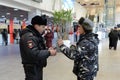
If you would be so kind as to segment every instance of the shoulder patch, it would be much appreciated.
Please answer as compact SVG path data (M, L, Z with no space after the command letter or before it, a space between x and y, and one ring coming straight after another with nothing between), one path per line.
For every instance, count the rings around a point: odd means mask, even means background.
M34 41L30 40L27 42L28 48L33 48L33 42Z

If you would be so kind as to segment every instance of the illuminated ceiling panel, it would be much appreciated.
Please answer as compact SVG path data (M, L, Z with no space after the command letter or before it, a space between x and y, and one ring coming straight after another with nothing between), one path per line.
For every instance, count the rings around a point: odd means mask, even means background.
M97 7L95 6L99 7L102 7L103 9L105 0L76 0L78 3L85 7ZM116 0L116 7L120 7L120 0ZM110 0L111 2L113 1L111 0ZM106 1L107 1L108 0L106 0Z

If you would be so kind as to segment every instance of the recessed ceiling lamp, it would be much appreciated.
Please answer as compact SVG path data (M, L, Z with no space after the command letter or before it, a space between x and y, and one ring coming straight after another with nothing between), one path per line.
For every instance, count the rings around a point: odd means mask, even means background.
M18 9L16 8L14 8L14 11L18 11Z
M20 17L23 17L25 15L20 15Z
M6 16L3 15L0 17L4 18Z
M10 15L10 13L5 13L8 15Z

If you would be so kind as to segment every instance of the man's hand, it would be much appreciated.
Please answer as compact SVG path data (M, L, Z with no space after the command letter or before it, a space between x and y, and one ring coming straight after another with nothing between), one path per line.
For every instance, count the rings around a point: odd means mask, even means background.
M55 51L57 50L52 47L51 47L47 50L50 51L50 55L53 56L55 56L57 52Z
M59 46L63 45L63 41L64 40L60 39L58 41L58 46Z

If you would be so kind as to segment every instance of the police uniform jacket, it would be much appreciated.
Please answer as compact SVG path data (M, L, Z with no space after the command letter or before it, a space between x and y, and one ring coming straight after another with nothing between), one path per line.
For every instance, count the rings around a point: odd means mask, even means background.
M80 39L79 40L76 45L77 47L76 49L72 49L65 46L66 45L61 45L60 48L61 51L69 58L73 60L74 60L74 65L73 69L74 75L75 73L78 77L82 78L82 77L84 78L86 76L91 76L91 75L95 76L98 70L98 45L99 41L97 37L92 33L88 33L90 34L81 35Z
M46 66L47 62L47 58L50 56L50 52L47 50L46 49L44 42L44 40L40 33L36 30L34 28L32 25L28 25L30 26L26 26L28 27L22 31L20 35L20 50L22 59L22 63L25 64L36 64L42 67Z

